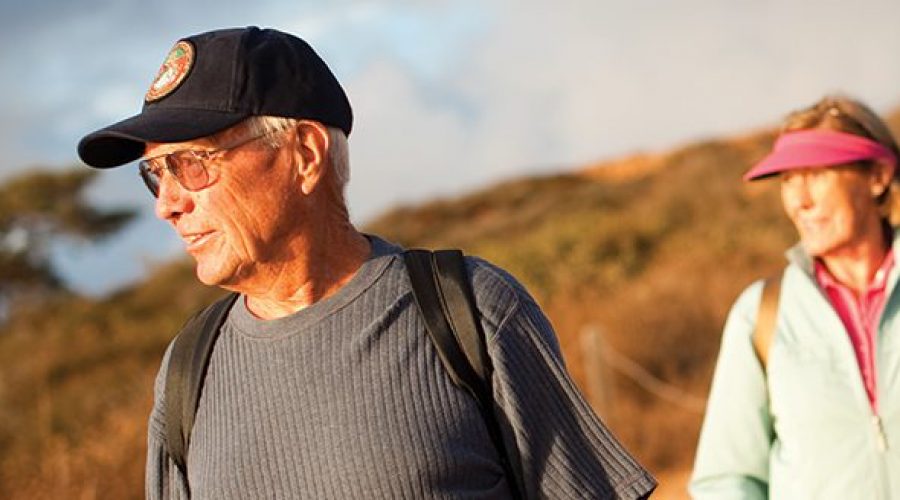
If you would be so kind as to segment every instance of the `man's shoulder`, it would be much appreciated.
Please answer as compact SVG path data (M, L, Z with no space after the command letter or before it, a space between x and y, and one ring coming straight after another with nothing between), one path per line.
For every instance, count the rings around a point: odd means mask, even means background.
M518 302L522 300L531 300L530 296L524 286L510 273L504 269L478 256L470 256L465 257L467 271L471 279L473 291L477 298L490 298L504 302Z
M507 318L516 311L531 310L540 311L539 307L527 290L513 275L504 269L480 257L474 256L466 256L466 262L467 270L471 279L472 288L478 308L485 320L496 329Z
M524 298L531 299L526 290L509 272L479 256L465 255L466 269L469 275L476 300L479 304L501 303L505 304L514 303ZM388 274L406 273L406 269L403 263L402 253L413 248L405 248L376 235L366 234L372 245L372 259L386 260Z
M540 311L539 307L523 285L509 272L501 267L479 256L473 255L465 255L465 263L477 309L492 331L496 329L504 320L517 310L526 309ZM407 272L401 254L407 249L376 236L367 235L373 244L373 254L378 258L391 260L386 267L385 282L401 279L408 284Z

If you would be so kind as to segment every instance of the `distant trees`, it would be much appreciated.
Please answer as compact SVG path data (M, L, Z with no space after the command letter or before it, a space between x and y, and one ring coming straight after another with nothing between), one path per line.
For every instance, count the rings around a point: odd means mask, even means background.
M28 293L42 294L66 289L50 260L49 245L55 238L66 237L94 241L113 234L134 218L136 211L132 209L99 210L86 202L84 192L96 176L96 171L81 167L62 171L34 170L9 178L0 185L0 304L7 303L13 296Z

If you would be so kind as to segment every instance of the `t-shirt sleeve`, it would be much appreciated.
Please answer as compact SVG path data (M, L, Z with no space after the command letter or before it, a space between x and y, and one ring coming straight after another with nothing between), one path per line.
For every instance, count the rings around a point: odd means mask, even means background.
M656 481L628 452L594 413L571 379L563 363L552 327L537 305L518 284L502 271L488 268L486 272L496 272L496 280L475 277L476 296L495 305L506 302L513 304L493 329L487 320L488 349L492 360L495 401L507 442L513 442L518 450L524 493L529 498L579 499L590 498L606 498L636 499L647 498L656 486ZM501 291L491 292L492 282L501 286L504 281L512 287L512 301Z
M187 500L189 497L186 480L166 451L165 398L165 387L166 373L172 344L170 344L163 358L154 386L154 403L148 423L148 438L147 459L145 473L145 498L149 500Z

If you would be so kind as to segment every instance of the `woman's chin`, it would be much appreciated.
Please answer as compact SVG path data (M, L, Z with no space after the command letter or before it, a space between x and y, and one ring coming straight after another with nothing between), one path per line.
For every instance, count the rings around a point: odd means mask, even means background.
M825 242L815 239L803 239L801 243L806 252L813 257L824 257L829 251L831 246Z

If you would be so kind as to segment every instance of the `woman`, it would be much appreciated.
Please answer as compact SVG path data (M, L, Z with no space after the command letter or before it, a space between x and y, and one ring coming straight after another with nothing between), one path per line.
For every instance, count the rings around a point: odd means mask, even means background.
M887 208L896 197L898 145L885 124L865 105L844 97L827 97L812 107L789 115L771 153L744 176L746 180L778 177L784 209L799 234L800 242L787 253L789 263L783 273L769 342L755 332L764 282L754 283L737 299L726 323L689 491L696 499L877 499L900 498L900 295L895 291L900 267L896 262L900 239L892 228Z

